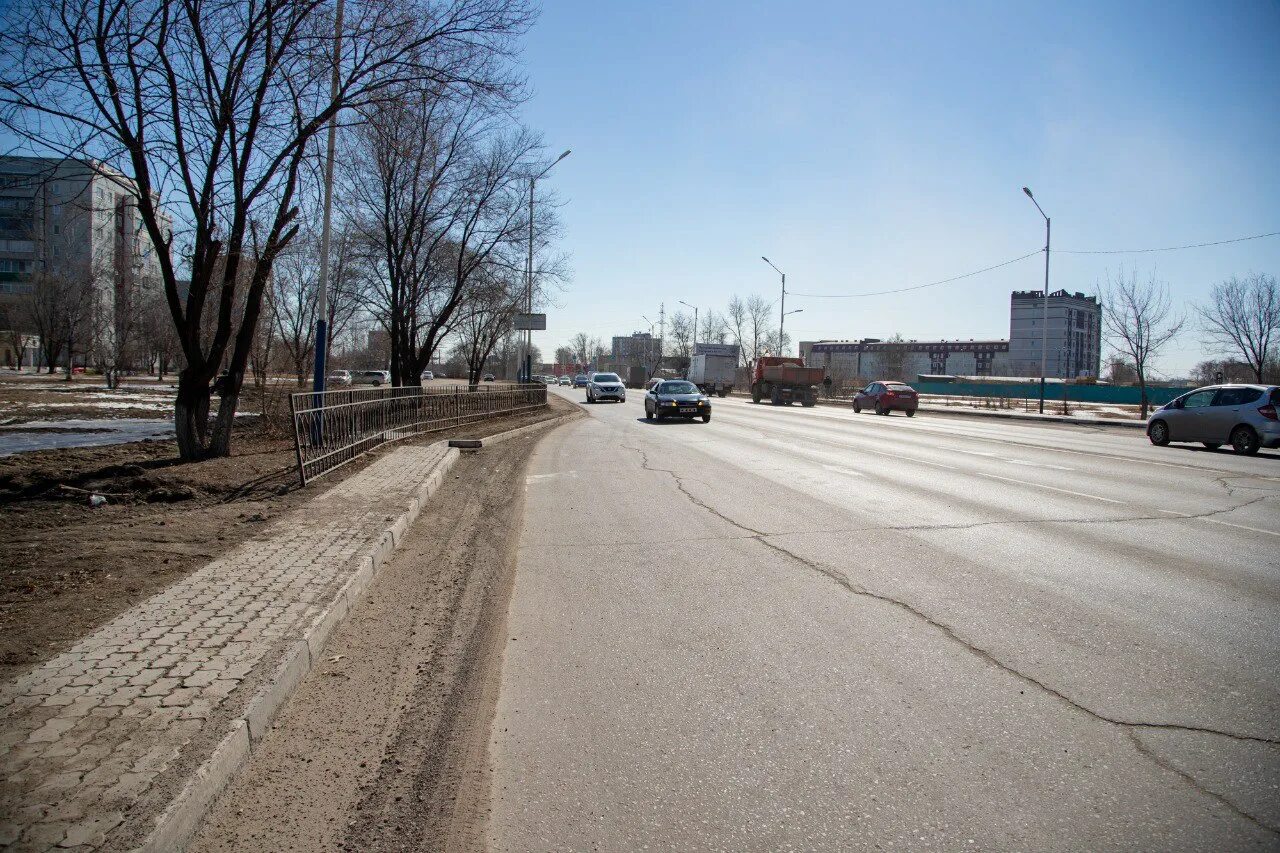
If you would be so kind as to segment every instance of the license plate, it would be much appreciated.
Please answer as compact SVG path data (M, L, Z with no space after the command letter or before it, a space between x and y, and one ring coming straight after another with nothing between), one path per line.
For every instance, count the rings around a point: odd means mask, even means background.
M679 412L683 414L686 413L697 413L697 407L680 407Z

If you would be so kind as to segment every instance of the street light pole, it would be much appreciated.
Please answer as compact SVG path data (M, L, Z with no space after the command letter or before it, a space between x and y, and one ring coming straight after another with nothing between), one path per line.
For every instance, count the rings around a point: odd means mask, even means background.
M693 338L692 342L691 357L694 349L696 351L698 319L698 308L682 300L678 300L680 304L684 305L693 309L694 313Z
M781 300L780 304L779 347L778 356L783 355L784 345L784 336L783 332L785 316L786 275L773 264L767 257L761 256L764 261L781 275Z
M328 290L332 195L336 138L336 115L329 120L324 181L320 264L314 346L315 350L313 385L313 392L323 392L325 388L328 335ZM344 0L336 0L334 44L331 78L331 100L337 100L340 82L339 70L341 33L343 24Z
M533 257L534 247L534 195L536 181L545 175L558 163L570 155L571 150L566 150L536 176L531 176L529 180L529 208L528 247L526 281L526 314L532 314ZM531 364L532 330L526 330L525 341L525 351L523 360L523 377L518 375L517 379L526 383L531 381Z
M1048 319L1050 250L1051 222L1038 203L1029 188L1023 186L1023 191L1034 203L1044 219L1046 228L1045 263L1045 276L1043 298L1042 321L1042 351L1040 385L1039 413L1044 414L1046 384Z

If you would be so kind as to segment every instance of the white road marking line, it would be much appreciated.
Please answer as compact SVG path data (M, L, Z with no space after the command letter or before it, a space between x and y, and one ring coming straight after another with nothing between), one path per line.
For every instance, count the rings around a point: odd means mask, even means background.
M1068 490L1042 484L1005 477L979 472L974 472L979 476L1044 489L1050 490L1075 496L1082 497L1126 506L1126 502L1107 498L1095 495Z
M1191 517L1186 514L1179 512L1160 509L1158 512L1178 517L1185 518Z
M976 451L955 448L951 451L963 454L984 457L996 457L997 454L988 452Z
M833 465L823 464L821 467L827 470L856 477L865 477L866 475L862 472L851 469Z
M1257 533L1261 533L1274 536L1280 536L1280 532L1250 527L1220 520L1211 518L1196 518L1196 520L1208 522Z
M1073 471L1074 469L1069 467L1016 459L1005 459L1004 462L1015 465L1064 471Z

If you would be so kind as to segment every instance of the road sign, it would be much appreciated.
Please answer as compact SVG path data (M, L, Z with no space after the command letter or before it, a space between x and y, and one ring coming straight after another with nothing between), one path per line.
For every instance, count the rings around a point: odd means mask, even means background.
M514 320L514 329L518 331L546 330L546 313L535 313L533 314L516 314Z
M695 343L694 350L694 355L727 356L737 359L739 352L739 346L735 344Z

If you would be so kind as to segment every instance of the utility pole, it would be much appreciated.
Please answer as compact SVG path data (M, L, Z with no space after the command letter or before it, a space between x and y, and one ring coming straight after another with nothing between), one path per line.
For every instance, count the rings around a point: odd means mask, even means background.
M773 264L767 257L761 256L764 261L781 275L781 296L779 326L779 349L776 355L782 356L785 348L783 332L785 316L786 275Z
M534 241L534 196L536 181L542 177L559 162L571 154L571 150L566 150L537 175L529 178L529 208L528 241L526 284L526 313L532 314L533 302L533 263ZM522 382L531 382L531 367L532 329L525 332L525 353L523 361L523 373Z
M1033 202L1044 219L1046 228L1045 263L1045 277L1043 297L1042 324L1042 352L1040 378L1040 389L1039 412L1044 414L1047 361L1048 312L1049 292L1050 234L1050 219L1044 212L1033 195L1031 190L1024 186L1023 191Z
M684 305L693 309L694 313L694 319L692 343L690 354L691 358L696 350L698 319L698 308L682 300L679 300L680 304Z
M324 182L319 281L318 285L317 316L315 326L315 351L313 385L313 392L325 391L328 332L329 295L328 289L333 179L336 141L336 115L329 120L327 135L327 144ZM337 101L340 82L339 72L341 34L343 24L344 0L337 0L335 15L334 43L331 76L331 101Z
M655 373L661 370L661 366L665 341L665 304L660 302L660 313L659 330L658 349Z

